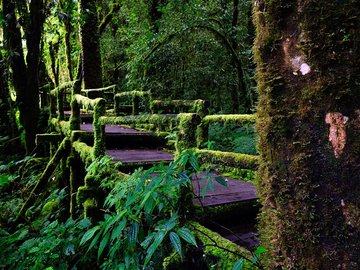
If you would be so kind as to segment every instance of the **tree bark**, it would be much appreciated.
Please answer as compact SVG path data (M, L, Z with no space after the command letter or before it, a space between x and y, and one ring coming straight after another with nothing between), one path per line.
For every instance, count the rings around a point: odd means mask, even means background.
M2 0L3 12L5 16L4 27L4 38L5 46L9 54L10 66L12 70L12 78L13 84L17 97L16 102L20 112L20 124L24 127L26 132L25 124L26 118L26 109L28 106L26 96L26 83L24 83L24 79L26 81L27 76L26 69L22 47L22 43L20 29L17 25L17 21L15 13L15 5L12 1L8 0ZM25 145L27 152L31 151L32 147L31 143L30 145Z
M2 80L0 80L0 131L0 137L7 137L11 138L12 137L14 132L13 131L12 119L11 114L12 114L11 109L11 100L9 95L9 91L6 79ZM5 61L4 60L2 56L2 53L0 53L0 74L1 78L6 78L7 78Z
M259 192L263 205L260 228L264 245L268 247L268 269L360 269L360 104L360 6L358 0L338 1L319 0L315 1L255 0L254 5L255 23L256 27L255 56L257 67L258 86L260 97L258 109L258 130L260 139L259 146L261 161L259 172Z
M100 49L100 41L99 28L98 17L96 7L96 2L93 0L80 0L80 12L82 19L80 30L81 42L81 50L82 60L83 76L85 88L89 89L94 88L102 88L102 71Z

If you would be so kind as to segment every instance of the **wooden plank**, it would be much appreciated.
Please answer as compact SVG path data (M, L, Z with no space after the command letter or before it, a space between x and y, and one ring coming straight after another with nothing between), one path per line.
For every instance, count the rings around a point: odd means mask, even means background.
M170 153L165 151L157 150L130 149L118 150L117 150L113 149L115 150L106 150L106 154L107 154L112 157L114 161L118 162L120 161L124 163L140 163L151 162L168 161L172 161L174 158L173 154Z
M197 196L192 202L197 205L209 206L213 206L225 204L230 203L243 202L257 199L256 190L254 184L244 181L226 177L224 177L227 182L227 186L223 186L215 181L215 177L221 176L217 171L212 176L214 188L213 192L208 188L203 199L201 195L203 188L208 182L207 180L202 180L206 174L202 173L192 179L193 183L194 191Z
M128 128L116 125L106 125L105 128L105 133L110 134L135 134L133 135L140 134L153 134L152 132L140 131L139 131L135 129ZM81 124L81 130L92 132L94 131L93 126L93 125L89 123L90 124Z

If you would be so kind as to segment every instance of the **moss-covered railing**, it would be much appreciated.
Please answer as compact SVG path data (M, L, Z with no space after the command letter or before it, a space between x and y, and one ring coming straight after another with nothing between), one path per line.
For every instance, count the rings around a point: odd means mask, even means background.
M185 113L183 112L192 113L196 113L202 117L208 114L209 105L209 101L198 99L196 100L152 100L150 104L150 108L152 113Z
M132 125L130 126L145 124L151 124L155 126L157 132L166 131L171 131L176 130L177 136L175 145L177 154L183 150L196 147L196 128L200 123L201 119L200 116L194 113L181 113L179 114L157 114L141 115L129 116L107 117L100 117L98 122L101 127L100 129L104 130L106 125Z
M80 122L80 114L78 110L81 106L88 110L90 109L93 110L93 116L94 138L94 142L92 151L92 158L97 158L105 155L105 147L104 132L105 134L104 126L100 124L100 118L105 114L106 110L106 103L105 99L101 98L91 99L79 94L74 94L72 103L73 107L70 123L70 128L73 130ZM84 147L77 147L75 143L75 148L79 149L87 149L86 152L91 152L88 148Z
M114 100L116 92L116 85L111 85L106 87L93 89L81 89L81 94L91 99L102 98L104 98L106 101L107 107L113 109L114 104Z
M208 115L203 118L200 125L197 128L197 147L200 149L208 139L208 135L209 127L212 124L229 124L244 125L250 123L255 123L256 119L256 115L254 114L236 114L232 115Z
M55 118L56 116L56 110L58 113L58 117L57 115L58 120L62 121L65 117L64 112L64 95L69 94L70 96L71 92L67 90L69 90L74 87L74 86L77 81L70 81L72 82L67 82L60 85L54 89L50 91L50 118Z
M114 97L114 106L115 114L118 115L124 114L128 113L130 108L130 110L132 115L136 115L140 113L141 108L143 112L150 112L150 107L151 95L150 91L126 91L128 92L117 93Z
M210 125L215 124L232 124L236 125L243 126L247 124L254 124L256 120L256 115L252 114L252 115L245 114L243 115L208 115L202 118L200 125L197 126L197 143L198 153L200 153L201 161L204 164L219 165L221 166L217 168L220 169L224 172L229 172L233 175L240 177L247 171L256 171L259 163L259 159L256 155L252 155L230 152L218 151L201 149L204 145L209 139L209 129Z
M224 166L236 168L241 169L251 170L255 171L259 164L259 160L258 156L238 153L231 152L227 152L201 149L196 152L200 154L200 159L202 162L214 164L221 164Z

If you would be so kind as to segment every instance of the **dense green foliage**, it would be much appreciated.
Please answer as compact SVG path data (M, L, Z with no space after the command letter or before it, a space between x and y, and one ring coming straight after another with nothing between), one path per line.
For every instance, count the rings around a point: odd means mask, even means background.
M159 165L147 170L138 170L129 177L123 178L113 170L109 170L111 160L107 157L96 160L87 168L87 181L102 182L102 188L111 190L103 205L104 219L92 227L89 220L80 218L76 220L65 219L67 209L66 204L67 191L57 189L59 175L54 174L53 179L48 185L48 192L41 193L35 203L26 213L27 222L16 227L6 226L0 230L0 243L2 247L0 254L0 264L8 269L84 269L91 267L106 269L162 269L166 256L174 256L173 252L177 253L180 259L175 265L188 264L193 252L208 254L192 266L199 265L233 265L239 256L244 259L240 260L247 270L262 266L256 262L251 265L251 254L236 245L225 242L222 244L220 236L204 236L205 229L187 221L196 215L191 203L192 197L200 195L193 194L191 180L200 170L197 157L192 151L184 151L177 160L168 166ZM11 225L23 200L23 192L27 193L35 183L38 174L43 168L43 163L31 158L2 166L0 191L3 195L0 201L1 225ZM202 246L212 241L219 244L205 251ZM211 176L206 173L209 189L213 186ZM224 254L227 248L231 248L231 261ZM23 187L21 192L11 193L16 187ZM223 178L215 178L219 183L226 184ZM21 178L18 172L23 173ZM169 263L174 263L171 259Z

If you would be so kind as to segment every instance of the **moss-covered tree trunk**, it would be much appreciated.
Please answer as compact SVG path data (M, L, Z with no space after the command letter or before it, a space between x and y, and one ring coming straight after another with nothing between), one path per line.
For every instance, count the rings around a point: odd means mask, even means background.
M80 3L81 25L80 29L81 43L81 49L82 65L83 77L85 88L89 89L94 88L102 88L102 71L100 49L100 40L98 16L96 6L96 0L81 0Z
M260 139L261 166L259 176L259 192L263 205L261 217L261 231L265 246L269 247L268 257L271 269L360 269L360 90L360 6L358 0L331 1L325 0L298 1L292 0L258 0L253 2L257 34L255 48L260 97L258 112L258 128Z
M43 1L31 1L27 7L26 1L19 1L15 3L19 6L15 6L14 1L6 0L2 0L3 12L5 14L4 29L6 48L9 53L10 64L12 71L14 88L17 95L17 103L20 113L20 122L25 130L25 144L27 153L31 152L35 146L36 126L38 121L39 109L39 68L40 46L40 41L44 19L43 10ZM22 45L22 39L19 25L22 26L25 33L27 51L25 63ZM16 7L21 16L18 22L15 13Z
M7 82L7 80L3 79L4 80L0 80L0 137L9 137L11 138L14 134L15 128L14 130L13 121L11 107L11 101L8 87ZM0 53L0 74L1 78L7 78L6 66L5 61L3 58L2 53Z

